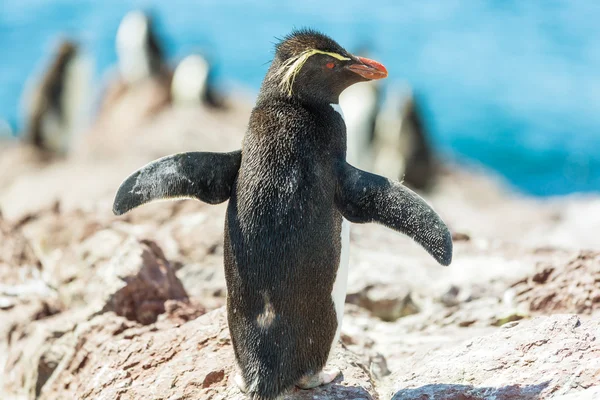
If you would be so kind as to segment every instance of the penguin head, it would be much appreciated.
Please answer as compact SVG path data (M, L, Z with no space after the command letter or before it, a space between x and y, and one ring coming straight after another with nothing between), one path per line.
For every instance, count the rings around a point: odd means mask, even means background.
M377 79L381 79L387 77L387 70L382 64L366 58L355 56L349 53L336 42L327 36L313 30L304 29L293 32L276 45L275 57L263 85L263 90L276 91L285 96L295 98L301 101L313 101L337 104L342 91L355 83Z
M57 54L57 58L63 60L69 60L76 56L78 49L78 45L74 42L66 39L61 41L58 47Z
M151 34L150 30L151 20L149 15L139 10L135 10L126 14L120 24L117 33L117 49L128 50L138 47L142 48L147 45L149 35Z

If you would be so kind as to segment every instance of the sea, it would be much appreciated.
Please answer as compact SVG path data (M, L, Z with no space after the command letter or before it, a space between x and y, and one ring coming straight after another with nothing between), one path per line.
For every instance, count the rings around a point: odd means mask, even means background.
M134 9L142 9L152 13L169 58L173 63L195 50L207 53L215 63L217 83L226 90L243 86L256 93L273 54L273 44L294 28L311 27L327 33L348 49L369 48L371 56L388 67L390 84L409 84L421 100L433 144L444 158L472 165L480 165L496 172L518 191L538 196L547 196L600 191L600 1L594 0L470 0L407 1L403 0L305 0L301 1L245 0L0 0L0 119L16 133L22 127L20 98L27 79L45 65L60 36L78 40L92 60L97 80L101 81L116 61L114 41L119 22L125 13Z

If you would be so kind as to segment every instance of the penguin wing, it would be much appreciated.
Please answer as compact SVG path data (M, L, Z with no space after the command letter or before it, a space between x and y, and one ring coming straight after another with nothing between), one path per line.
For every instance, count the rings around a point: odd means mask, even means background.
M117 192L113 206L113 211L116 215L120 215L136 207L155 200L162 200L182 198L194 198L212 204L218 204L229 199L241 162L241 150L228 153L190 152L176 154L158 159L148 164L132 174L122 183Z
M407 235L417 242L437 260L441 265L450 265L452 258L452 240L451 235L446 225L433 209L418 195L398 182L354 168L344 161L338 171L338 187L336 195L336 206L345 218L354 223L360 223L375 222Z

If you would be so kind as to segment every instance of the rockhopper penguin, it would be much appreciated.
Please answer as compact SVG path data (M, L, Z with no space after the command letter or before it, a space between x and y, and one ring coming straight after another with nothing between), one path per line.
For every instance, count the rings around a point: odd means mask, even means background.
M117 192L113 208L116 215L153 200L188 197L214 204L229 200L225 223L224 258L228 294L227 301L228 323L240 375L236 381L253 399L274 399L295 385L308 388L331 382L341 371L324 369L333 344L338 337L344 302L347 271L348 221L356 223L377 222L411 237L443 265L451 263L452 245L450 233L440 217L418 196L397 182L359 170L346 163L346 136L343 118L337 110L340 92L354 83L387 77L387 70L377 62L351 55L332 39L311 29L292 32L276 46L275 56L264 80L243 143L242 150L226 153L189 152L166 157L148 164L126 179Z
M373 144L374 162L373 172L395 179L401 179L406 186L419 191L426 191L432 188L439 173L438 163L433 149L430 142L430 134L422 109L422 103L419 97L414 95L410 88L394 86L389 88L384 105L377 118L375 139Z
M132 85L149 78L163 73L165 68L164 53L160 45L154 22L150 15L139 10L134 10L125 15L118 28L116 39L116 49L118 57L118 66L122 79L128 84Z
M171 85L171 95L173 103L179 106L194 106L203 105L212 108L224 108L224 104L214 84L214 69L208 58L200 54L191 54L184 58L177 66L173 74Z
M83 116L86 111L86 96L89 91L89 84L90 66L75 42L65 39L59 41L57 49L54 53L52 62L42 75L38 82L33 78L28 81L22 100L26 122L26 128L24 136L25 141L46 154L53 157L66 155L71 147L74 133L81 127Z

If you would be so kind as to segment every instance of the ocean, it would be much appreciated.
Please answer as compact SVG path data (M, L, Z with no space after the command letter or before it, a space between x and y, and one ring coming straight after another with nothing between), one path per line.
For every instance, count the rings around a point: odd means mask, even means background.
M155 15L158 29L170 59L174 61L196 50L207 51L216 62L218 83L227 88L243 85L256 92L272 57L273 43L295 27L314 27L332 36L349 50L366 45L372 49L371 55L389 68L389 82L408 82L422 99L434 146L444 157L461 162L477 163L496 171L519 191L539 196L600 191L600 13L600 2L592 0L472 1L447 0L432 2L385 0L374 2L353 0L305 1L300 2L223 0L199 1L169 0L124 1L120 0L1 0L0 12L0 117L17 131L21 124L19 106L20 96L27 78L43 66L60 34L76 39L94 61L96 77L100 80L115 61L114 38L120 20L127 11L136 8L150 10Z

